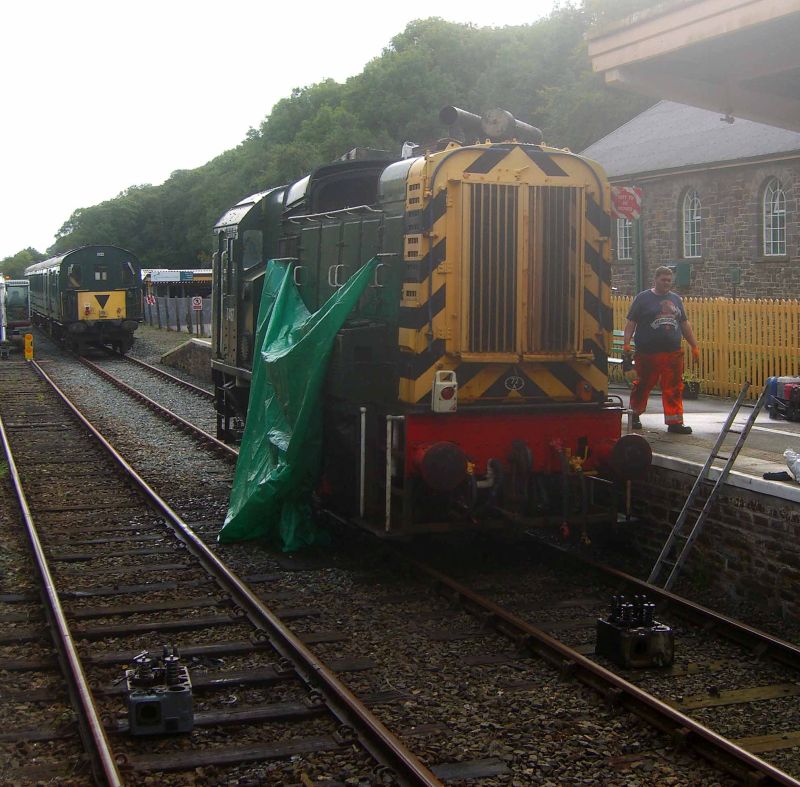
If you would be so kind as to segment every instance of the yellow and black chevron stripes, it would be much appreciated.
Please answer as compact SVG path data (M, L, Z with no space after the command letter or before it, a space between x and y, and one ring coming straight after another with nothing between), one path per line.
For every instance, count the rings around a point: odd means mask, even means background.
M443 354L447 331L444 309L447 300L446 277L440 271L447 254L446 232L444 224L447 214L447 188L442 188L433 196L425 188L426 167L417 165L408 176L406 205L407 215L404 243L404 280L399 316L399 344L404 356L411 356L413 360L405 372L401 370L401 399L415 402L414 383ZM420 193L428 200L422 207L415 200ZM422 365L426 367L422 372L417 371Z
M489 173L505 160L511 151L522 151L546 176L560 178L560 177L569 178L568 174L554 159L551 155L543 152L540 146L528 145L522 146L507 144L493 146L487 150L464 170L468 174Z
M515 400L539 404L550 402L571 402L577 400L576 392L584 385L587 392L586 398L596 402L605 398L606 384L606 373L590 361L582 361L542 363L523 362L514 364L494 363L459 362L455 359L452 364L445 364L446 368L455 370L459 386L459 403L464 404L479 402ZM438 354L442 349L441 344L434 343L431 352L419 354L420 365L417 369L410 365L406 369L407 374L416 374L425 366L435 368ZM430 400L431 387L426 381L423 371L409 389L416 395L415 403L424 403ZM448 357L439 354L439 359Z
M408 176L404 246L404 278L399 320L400 399L409 403L428 402L436 369L455 369L459 382L459 397L462 402L517 400L532 402L574 401L587 397L601 401L607 393L606 355L611 332L608 191L607 181L597 166L567 152L533 145L506 144L453 147L415 162Z
M584 341L584 349L593 353L596 367L607 374L607 355L613 329L613 314L610 303L611 289L610 241L611 221L607 208L603 209L599 201L602 200L604 205L609 206L609 194L607 188L594 194L588 193L586 197L586 214L584 248L584 265L585 269L583 297Z

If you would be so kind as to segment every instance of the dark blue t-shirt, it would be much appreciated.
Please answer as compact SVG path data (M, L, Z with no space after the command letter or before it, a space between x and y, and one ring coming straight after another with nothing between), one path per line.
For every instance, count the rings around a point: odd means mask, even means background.
M650 289L637 294L626 317L636 323L634 338L637 351L647 353L666 352L679 350L682 336L681 325L687 318L681 298L673 292L669 292L664 295L658 295Z

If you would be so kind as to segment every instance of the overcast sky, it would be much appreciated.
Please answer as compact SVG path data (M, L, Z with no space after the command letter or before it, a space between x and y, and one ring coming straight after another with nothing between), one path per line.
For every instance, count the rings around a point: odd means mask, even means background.
M44 252L72 211L113 197L132 184L161 184L173 170L195 168L242 141L249 127L257 127L278 100L288 95L292 89L330 78L340 81L360 72L412 19L433 16L484 26L528 24L550 13L556 0L535 0L494 5L483 0L463 0L457 4L435 0L422 4L360 2L278 3L267 0L240 0L234 3L199 0L140 0L131 3L114 0L46 0L5 4L3 12L4 39L0 48L0 80L3 111L0 123L0 259L29 246Z

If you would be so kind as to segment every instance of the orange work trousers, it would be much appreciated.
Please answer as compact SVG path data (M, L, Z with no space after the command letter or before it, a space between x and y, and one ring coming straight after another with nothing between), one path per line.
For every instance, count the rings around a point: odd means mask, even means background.
M654 353L635 353L634 362L637 378L632 384L630 399L630 407L637 415L643 413L646 409L649 395L655 385L660 381L665 424L683 424L683 407L682 400L684 359L682 350Z

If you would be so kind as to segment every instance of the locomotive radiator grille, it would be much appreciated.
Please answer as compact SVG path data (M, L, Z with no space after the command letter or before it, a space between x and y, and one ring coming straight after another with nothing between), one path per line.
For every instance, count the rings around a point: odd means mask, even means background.
M578 270L579 192L577 188L566 187L531 187L529 191L528 264L528 309L526 353L569 353L577 350L578 309Z
M525 187L495 184L471 184L466 202L467 264L463 350L473 353L513 354L569 354L578 351L579 321L579 267L581 191L574 187Z
M518 194L518 187L492 184L473 184L470 190L469 209L469 282L467 340L471 352L514 352L517 348L517 324Z

